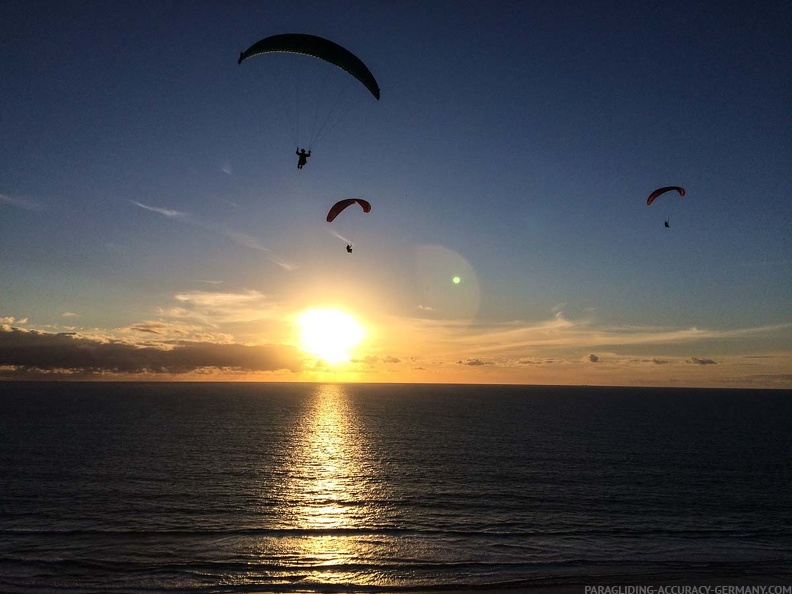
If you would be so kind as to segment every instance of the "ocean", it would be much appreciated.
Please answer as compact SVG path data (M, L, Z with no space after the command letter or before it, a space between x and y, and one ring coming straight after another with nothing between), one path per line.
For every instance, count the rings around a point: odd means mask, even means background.
M220 383L55 383L0 382L0 592L374 592L529 588L543 586L650 584L724 580L733 584L792 584L792 391L512 386Z

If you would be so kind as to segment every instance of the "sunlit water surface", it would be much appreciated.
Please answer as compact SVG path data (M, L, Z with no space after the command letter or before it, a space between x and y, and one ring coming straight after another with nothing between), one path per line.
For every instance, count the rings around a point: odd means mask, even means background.
M478 586L498 588L543 584L652 583L660 580L726 578L754 583L792 582L792 394L785 392L462 386L214 384L66 384L0 383L0 591L343 591L381 591Z

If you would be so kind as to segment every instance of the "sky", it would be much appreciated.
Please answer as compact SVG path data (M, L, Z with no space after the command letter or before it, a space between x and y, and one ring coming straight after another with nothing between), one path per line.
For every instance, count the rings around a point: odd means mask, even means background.
M661 1L477 2L455 1L69 1L3 0L0 14L0 379L39 379L412 382L792 388L792 43L792 5L787 1L747 2ZM281 33L310 33L341 44L367 64L382 90L379 102L347 72L312 57L270 53L237 63L240 52L262 38ZM306 347L299 316L313 308L350 316L358 326L324 328L326 341L362 332L337 363ZM371 213L349 208L330 224L324 218L332 203L352 196L371 201ZM668 193L647 207L649 192L669 184L685 187L686 195ZM327 115L329 124L313 142L307 122ZM313 151L304 170L296 169L298 146Z

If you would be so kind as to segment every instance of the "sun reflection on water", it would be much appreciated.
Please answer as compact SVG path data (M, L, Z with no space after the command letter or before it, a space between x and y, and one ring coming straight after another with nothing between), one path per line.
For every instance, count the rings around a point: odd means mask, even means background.
M358 440L343 386L325 385L319 388L312 408L301 428L303 433L298 455L300 482L298 489L301 493L300 502L295 512L303 529L340 529L354 526L350 508L350 495L357 490L355 480L360 474L357 465L360 455Z
M309 572L309 581L318 580L324 583L352 583L355 572L346 566L365 556L370 544L365 532L376 524L376 510L382 508L373 501L381 499L381 482L377 478L377 470L371 462L366 436L344 386L331 384L318 386L314 395L295 431L287 476L282 493L284 519L300 536L291 541L291 556Z

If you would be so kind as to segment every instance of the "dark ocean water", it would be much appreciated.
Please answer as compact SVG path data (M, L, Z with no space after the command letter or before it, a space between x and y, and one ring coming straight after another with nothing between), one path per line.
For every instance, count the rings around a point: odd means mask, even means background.
M63 591L92 592L385 591L568 584L651 584L666 580L724 578L740 583L792 583L792 392L784 391L409 385L0 383L0 592Z

